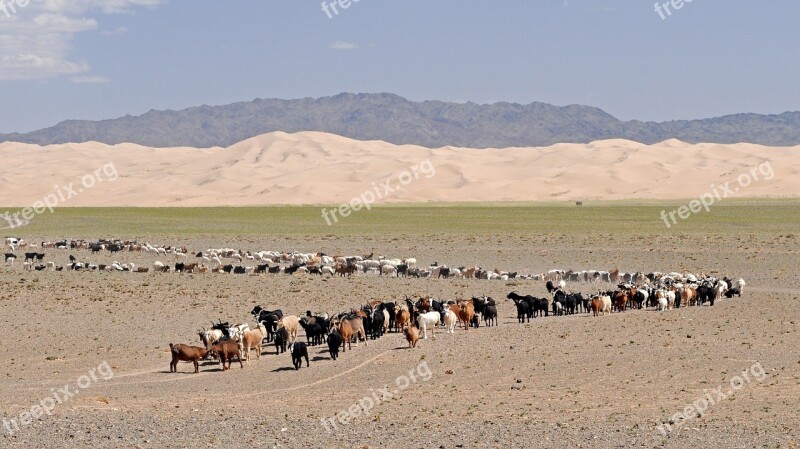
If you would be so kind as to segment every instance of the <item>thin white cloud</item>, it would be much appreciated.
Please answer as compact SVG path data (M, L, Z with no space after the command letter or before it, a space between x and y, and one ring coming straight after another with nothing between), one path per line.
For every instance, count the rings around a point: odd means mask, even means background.
M101 33L105 36L122 36L128 33L128 28L123 26L121 26L111 30L105 30Z
M110 80L107 78L100 76L75 76L71 78L72 83L83 84L99 84L108 83Z
M136 7L155 7L165 2L162 0L39 0L30 3L38 3L44 11L56 12L68 15L84 14L89 11L98 11L104 14L132 13Z
M61 75L72 75L87 72L90 65L85 61L67 59L70 45L67 38L72 36L55 32L35 35L26 34L12 35L0 35L0 80L18 80L44 78Z
M343 41L337 41L332 44L331 44L329 48L336 50L348 50L357 49L358 47L356 44Z
M165 0L32 0L22 8L15 3L15 8L0 9L0 80L20 80L49 78L61 76L73 76L72 82L104 82L102 77L84 76L76 76L90 71L89 62L75 59L72 55L72 41L76 34L99 29L98 15L132 13L138 8L145 7L154 8ZM123 26L109 32L120 36L127 31Z

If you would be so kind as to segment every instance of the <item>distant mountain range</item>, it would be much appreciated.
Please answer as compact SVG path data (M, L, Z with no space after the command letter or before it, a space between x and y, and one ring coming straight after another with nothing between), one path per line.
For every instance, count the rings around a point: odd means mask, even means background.
M249 138L274 131L294 132L319 131L361 140L382 140L395 144L414 144L428 147L457 146L474 148L544 146L559 143L586 143L601 139L622 138L650 144L674 138L687 142L739 143L744 142L775 146L800 146L800 112L788 112L777 115L739 114L707 119L660 122L622 121L595 107L572 105L562 107L536 102L525 105L504 102L485 105L434 101L414 102L393 94L357 94L343 93L335 96L292 100L263 99L220 106L202 106L181 110L151 111L141 115L101 121L69 120L48 128L28 133L0 134L0 141L15 141L42 145L94 141L110 144L129 142L154 147L190 146L195 147L228 146Z

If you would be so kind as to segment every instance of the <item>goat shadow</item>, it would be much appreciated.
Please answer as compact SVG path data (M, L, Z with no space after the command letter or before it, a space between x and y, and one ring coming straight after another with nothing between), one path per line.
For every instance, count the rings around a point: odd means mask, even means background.
M295 371L295 369L292 365L292 367L283 367L277 368L271 371L272 372L276 372L291 371Z
M163 371L160 371L160 373L167 374L184 374L188 375L195 374L210 372L223 372L222 368L218 366L219 367L208 369L201 369L200 368L199 373L195 373L193 370L189 371L178 371L175 373L171 372L167 370ZM233 367L230 368L233 369Z

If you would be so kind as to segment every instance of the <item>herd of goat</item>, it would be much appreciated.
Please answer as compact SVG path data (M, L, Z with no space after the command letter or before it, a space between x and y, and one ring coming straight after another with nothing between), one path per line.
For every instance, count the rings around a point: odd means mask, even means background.
M210 249L190 254L185 247L160 247L128 241L117 241L101 240L97 242L73 241L42 242L38 245L29 245L21 239L12 244L7 237L5 246L14 250L18 248L88 250L93 254L105 251L114 254L129 252L143 252L173 257L177 260L172 264L157 260L149 267L140 267L132 263L121 263L116 261L106 264L82 262L70 254L68 265L57 265L55 261L43 262L45 253L25 252L24 270L81 271L118 271L142 273L154 272L251 274L272 273L324 275L349 277L359 273L393 277L442 278L469 278L505 280L512 279L538 279L545 275L531 276L497 270L484 270L480 267L448 267L435 262L428 268L418 268L416 259L411 257L400 259L384 257L373 258L373 254L361 256L332 256L322 253L264 251L254 252L224 248ZM6 265L13 267L18 257L15 252L5 254ZM197 261L190 263L190 257ZM244 261L252 261L251 265Z
M211 357L218 358L224 370L230 369L231 359L236 358L243 367L243 360L249 361L251 351L256 350L256 356L259 360L265 344L274 344L276 354L285 353L288 347L295 369L300 369L302 358L309 365L308 346L327 344L331 359L336 360L340 351L345 352L361 341L368 347L368 341L378 339L391 332L404 335L410 348L414 348L420 338L427 339L429 331L434 338L436 327L443 324L445 333L452 334L460 323L466 331L470 327L479 327L481 318L486 326L499 325L497 305L491 297L483 296L466 300L450 301L446 303L426 297L415 302L408 298L400 302L371 301L362 307L331 316L325 313L306 312L305 316L285 315L282 310L267 310L257 305L251 312L258 325L254 330L247 323L231 325L227 322L212 323L211 328L198 330L198 336L203 346L178 345L170 344L172 358L170 369L175 372L178 361L194 362L195 372L199 372L199 361ZM304 331L306 342L297 341L300 330Z
M581 293L567 292L565 281L553 282L547 280L546 287L553 300L520 295L515 292L508 293L507 298L514 301L517 311L517 318L520 323L538 316L547 316L550 312L554 315L569 315L583 312L601 316L614 312L623 312L632 308L654 307L658 312L675 308L702 305L708 302L711 306L722 297L731 298L742 295L746 282L741 278L734 280L727 277L720 278L690 274L653 272L636 279L635 283L628 282L619 284L615 290L600 291L596 294L585 296Z
M397 277L406 276L423 278L524 279L545 281L549 297L537 297L510 292L506 297L515 304L518 323L529 322L531 318L589 313L599 316L635 308L652 307L659 311L708 303L712 305L722 297L742 296L745 280L675 272L627 273L616 269L608 271L590 270L579 271L555 270L533 275L497 270L485 270L479 266L448 267L435 262L426 268L418 268L415 258L392 259L371 254L362 256L331 256L321 253L262 251L257 252L220 248L191 253L184 247L159 246L123 240L66 240L31 244L20 238L5 238L6 264L12 268L17 258L15 250L25 250L23 267L30 270L119 271L147 273L151 267L137 267L132 263L97 264L80 261L70 253L68 265L60 266L53 261L45 261L47 250L88 250L92 255L106 250L112 254L144 252L163 257L175 257L174 266L156 260L151 266L155 272L258 274L262 273L311 274L349 277L358 273ZM388 332L403 333L411 348L442 324L446 333L454 333L457 326L479 327L481 320L488 326L498 325L497 303L490 296L479 296L469 300L439 301L429 297L395 302L373 301L361 307L333 316L308 311L304 316L286 315L280 310L267 310L257 306L251 312L258 324L253 330L246 324L230 325L221 321L197 332L204 346L170 344L172 358L169 370L176 371L178 361L193 362L197 373L200 361L211 357L219 359L226 371L233 359L248 360L253 349L260 359L264 343L275 345L276 353L290 352L295 369L299 369L304 358L309 366L308 346L327 344L330 357L334 360L354 343L380 338ZM567 281L618 285L614 290L595 289L595 294L576 293L567 289ZM305 332L306 342L297 341L300 329ZM198 262L189 262L190 256Z
M446 334L455 333L456 327L463 326L464 330L480 327L481 319L486 327L499 325L497 304L492 297L482 296L444 302L427 297L413 301L406 297L404 301L396 302L372 301L361 307L333 316L323 313L306 312L305 316L285 315L282 310L268 310L258 305L250 312L258 324L257 329L251 330L247 324L231 325L220 320L208 329L197 330L202 346L170 345L172 353L171 371L175 372L178 361L194 362L195 372L199 372L199 361L211 357L219 358L223 371L230 368L231 361L235 356L243 368L242 360L249 360L251 351L255 350L259 360L263 350L261 345L274 343L276 355L289 350L295 369L300 369L303 358L309 367L308 346L327 344L331 360L337 360L340 350L344 352L359 341L368 342L391 332L404 334L410 348L415 348L421 334L423 339L427 339L428 331L435 337L436 326L443 325ZM616 289L589 296L565 291L566 281L547 281L546 287L551 296L551 300L510 292L506 297L515 303L518 323L530 322L530 318L593 313L594 317L635 308L655 307L658 311L701 305L709 301L711 307L721 297L741 296L746 281L689 275L650 273L641 285L619 284ZM300 329L305 332L306 342L297 341Z
M254 252L230 248L213 248L191 254L186 247L168 246L156 246L131 240L103 239L93 242L80 239L43 242L34 245L20 238L6 237L4 246L12 251L5 253L6 266L13 267L18 257L14 251L25 248L23 268L27 270L78 271L114 271L144 273L151 272L202 273L256 274L267 273L304 274L339 276L351 276L359 273L395 277L404 276L422 278L509 280L533 280L598 283L642 283L647 275L641 272L628 273L617 270L585 270L579 271L555 269L536 274L522 274L515 271L490 270L477 266L450 267L434 262L426 268L417 266L417 259L410 257L400 259L370 255L329 255L322 253L263 251ZM89 250L91 255L105 251L113 255L129 252L142 252L176 259L175 263L166 263L156 259L150 267L141 267L131 263L114 262L107 264L79 261L74 255L69 255L69 264L59 266L54 260L44 261L45 255L44 251L49 249L66 250ZM189 262L192 257L197 262Z

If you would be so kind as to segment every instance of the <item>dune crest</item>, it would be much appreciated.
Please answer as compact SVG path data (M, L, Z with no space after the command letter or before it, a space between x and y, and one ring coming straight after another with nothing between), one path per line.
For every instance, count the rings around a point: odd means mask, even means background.
M490 149L444 148L432 149L411 145L396 145L380 141L359 141L320 132L285 133L277 132L248 139L226 148L151 148L133 144L108 145L95 142L45 146L8 142L0 144L0 154L4 167L0 179L0 206L28 206L69 183L80 186L82 177L111 162L119 178L96 183L58 205L65 206L230 206L343 203L390 180L392 185L401 187L382 197L377 203L413 202L526 201L652 199L680 199L696 197L709 191L711 184L735 183L738 176L768 161L774 175L768 180L759 172L759 180L738 190L737 197L800 197L800 147L771 147L749 144L688 144L674 139L651 145L618 139L579 144L561 144L545 147ZM399 185L398 176L429 159L436 175L424 172L406 185Z

